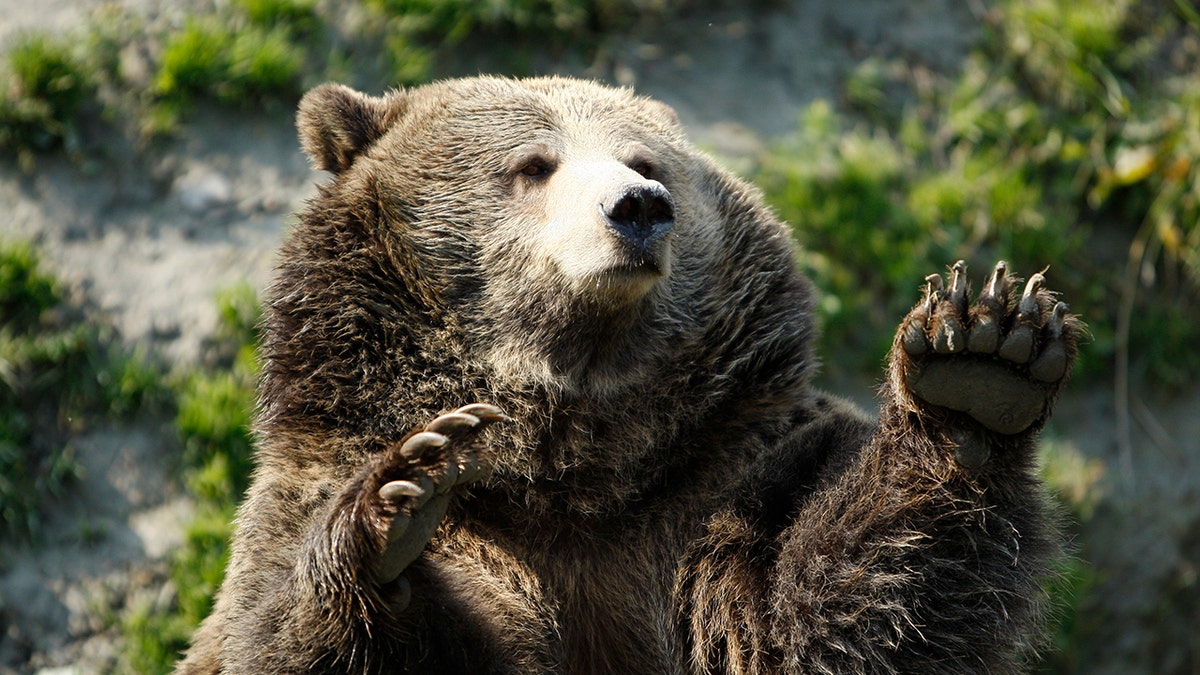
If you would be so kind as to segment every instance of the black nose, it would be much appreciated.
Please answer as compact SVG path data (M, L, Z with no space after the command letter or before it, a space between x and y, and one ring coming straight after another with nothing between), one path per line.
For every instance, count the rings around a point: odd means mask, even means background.
M619 235L642 248L667 233L673 227L675 218L673 202L669 193L665 188L657 184L630 186L618 194L616 200L601 206L610 225Z

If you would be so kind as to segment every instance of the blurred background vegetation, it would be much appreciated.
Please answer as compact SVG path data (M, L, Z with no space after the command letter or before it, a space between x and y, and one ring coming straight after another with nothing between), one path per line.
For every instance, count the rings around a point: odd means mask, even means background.
M957 72L938 73L902 60L867 58L854 70L838 99L811 103L792 132L749 159L747 175L794 228L801 265L822 290L823 354L833 377L876 377L896 321L916 299L921 278L957 259L968 260L978 281L998 258L1026 274L1053 260L1050 276L1093 330L1075 376L1085 386L1115 387L1119 433L1128 434L1128 391L1144 387L1165 395L1193 386L1200 372L1200 16L1190 0L1001 0L987 8L983 38ZM589 61L605 48L605 37L641 21L667 21L688 3L658 0L363 0L360 32L347 35L315 0L236 0L190 17L169 34L149 35L136 17L107 7L97 12L80 35L27 34L8 48L0 81L0 149L30 173L45 152L85 158L101 135L82 132L97 124L151 145L178 130L198 104L291 108L306 88L325 79L411 84L478 68L530 75L541 63ZM5 241L0 250L0 536L14 541L36 539L40 504L69 490L74 474L71 435L89 422L152 408L173 419L184 451L177 472L198 505L194 521L170 565L178 597L167 606L145 604L114 618L126 635L123 669L165 673L208 608L220 581L232 516L248 477L257 305L253 289L235 286L216 298L223 322L215 361L184 369L169 369L143 354L123 353L102 323L88 319L82 299L65 297L27 244ZM1055 648L1038 667L1048 672L1077 672L1094 618L1079 612L1100 575L1082 557L1068 563L1052 591L1061 610ZM1086 527L1103 490L1103 466L1050 437L1043 449L1044 474L1078 528ZM151 87L134 88L118 54L132 43L148 54Z

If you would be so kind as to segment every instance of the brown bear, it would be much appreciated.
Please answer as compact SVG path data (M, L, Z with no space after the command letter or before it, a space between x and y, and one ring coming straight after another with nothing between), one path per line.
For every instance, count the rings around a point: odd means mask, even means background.
M671 108L629 92L579 80L477 78L441 82L373 98L334 84L307 93L297 117L303 148L333 178L307 206L285 243L265 307L255 475L239 515L225 582L179 673L995 673L1015 671L1040 641L1044 581L1059 547L1034 470L1034 442L1071 365L1082 326L1035 275L1022 287L1000 263L973 301L964 264L927 279L926 291L897 331L876 419L815 388L813 288L797 271L789 234L756 191L689 145Z

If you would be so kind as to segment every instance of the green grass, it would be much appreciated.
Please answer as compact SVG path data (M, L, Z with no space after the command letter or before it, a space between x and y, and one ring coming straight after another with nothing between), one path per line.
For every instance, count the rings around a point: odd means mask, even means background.
M174 553L170 565L170 576L177 592L174 604L168 607L157 606L147 601L130 609L120 624L125 640L125 650L122 656L122 666L129 671L147 675L170 672L187 646L192 634L211 610L213 598L222 581L228 554L228 542L232 535L232 512L202 502L199 512L187 529L182 547Z
M249 481L251 444L249 430L257 365L254 349L258 308L254 292L245 285L229 288L217 297L220 326L218 351L226 356L221 368L191 371L171 377L120 350L105 329L85 319L65 298L58 283L42 271L36 254L28 244L0 243L0 541L22 541L37 537L46 501L66 498L79 471L68 440L100 419L120 419L148 410L175 411L175 425L184 449L179 475L196 501L196 516L186 530L184 545L171 556L170 575L178 595L169 607L144 604L132 607L120 621L127 642L121 666L138 673L168 672L201 620L207 615L224 572L235 509ZM80 538L104 536L81 522Z
M456 74L455 69L477 70L477 58L516 74L529 74L535 55L558 58L574 54L592 58L601 49L605 38L639 22L664 21L684 3L653 0L494 0L484 3L461 0L362 0L373 15L356 35L340 35L316 0L236 0L212 10L189 15L179 25L153 29L133 14L108 5L97 9L81 36L34 34L15 44L7 56L12 65L7 87L0 87L0 149L12 149L24 166L31 168L35 153L64 146L77 147L81 115L96 114L142 140L174 132L199 102L209 100L250 110L278 103L290 108L306 87L324 80L354 76L376 79L373 89L393 84L414 84ZM149 82L127 81L122 51L128 44L148 59Z
M0 245L0 321L6 330L26 330L37 322L44 313L59 303L60 299L56 283L40 270L37 256L31 246L3 241Z
M307 56L286 27L277 26L268 28L255 23L231 26L228 18L217 16L193 17L166 43L154 84L160 115L163 110L180 115L195 99L210 97L227 104L250 108L275 99L296 99L300 96L301 78Z
M95 73L86 61L77 55L69 40L42 33L30 33L18 38L7 53L0 71L0 151L14 155L25 170L31 170L34 154L65 146L70 149L77 145L77 132L80 114L95 90Z
M443 63L454 63L463 49L479 45L503 45L479 50L493 65L516 75L529 75L535 54L560 60L571 55L581 55L588 61L602 48L605 38L624 31L638 22L663 22L686 5L686 1L665 2L658 0L492 0L485 2L470 0L365 0L366 4L377 11L387 53L389 76L397 82L412 85L434 77L453 76L453 70L437 67Z
M319 29L321 20L316 10L316 0L236 0L235 4L249 19L253 24L268 29L282 28L299 37L311 35Z
M43 505L49 500L63 498L79 471L69 439L101 418L124 419L163 402L160 373L141 358L122 352L106 329L84 319L81 313L67 301L57 283L41 270L37 256L29 245L0 242L0 539L22 540L37 536L42 520Z
M326 41L319 36L324 25L311 0L240 0L217 11L189 16L181 26L149 36L144 20L110 5L97 9L81 32L54 36L37 32L20 37L6 53L0 89L0 149L13 153L24 168L31 171L35 154L64 147L75 152L81 144L80 127L87 116L113 121L119 132L151 137L175 129L198 100L215 100L223 104L249 109L280 101L289 107L299 98L307 77L318 80ZM127 80L122 68L122 51L127 45L149 56L150 84Z

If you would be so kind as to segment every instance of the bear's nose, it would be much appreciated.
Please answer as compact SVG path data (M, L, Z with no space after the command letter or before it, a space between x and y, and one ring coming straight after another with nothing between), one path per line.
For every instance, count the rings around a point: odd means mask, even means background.
M674 205L669 192L659 184L647 184L645 185L631 186L618 193L617 198L610 203L602 205L602 209L609 224L619 235L642 248L670 231L674 224Z

